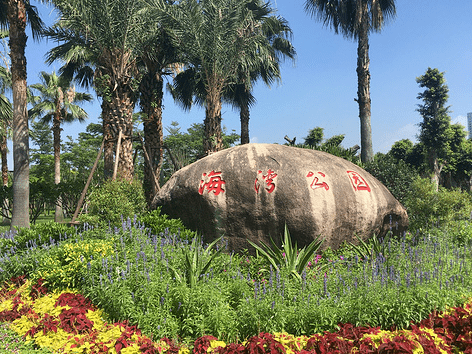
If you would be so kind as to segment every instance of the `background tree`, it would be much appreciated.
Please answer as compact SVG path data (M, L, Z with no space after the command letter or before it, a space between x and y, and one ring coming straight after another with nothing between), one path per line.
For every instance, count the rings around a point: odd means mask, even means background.
M268 86L281 78L280 63L283 59L287 58L294 59L296 54L295 50L290 40L293 32L284 18L275 14L275 10L270 7L270 4L259 0L255 0L247 4L249 8L254 14L254 26L247 28L245 35L252 36L255 28L262 33L266 40L258 51L254 53L256 57L252 59L256 64L249 73L244 71L249 68L244 65L240 66L234 84L230 85L225 93L225 99L240 111L241 135L241 144L246 144L250 142L249 133L250 106L254 105L256 100L252 93L252 88L259 78ZM252 80L249 83L244 81L248 79Z
M11 63L12 83L13 109L12 127L13 135L13 154L14 166L13 189L13 211L11 227L29 227L29 142L28 125L27 102L26 65L25 49L27 40L27 36L25 31L27 22L30 23L33 35L33 38L37 38L43 27L43 23L39 17L35 7L31 5L29 0L0 0L0 29L9 29L9 42Z
M314 17L319 19L324 25L332 27L335 33L342 33L346 38L352 38L358 41L357 58L358 95L356 100L359 106L359 115L361 126L361 161L366 162L373 160L373 153L371 123L370 73L369 68L370 63L369 54L369 34L372 32L379 32L387 19L392 18L396 15L396 11L395 0L306 0L305 6L305 10Z
M12 105L9 99L6 95L7 92L11 91L12 87L10 65L7 55L7 47L4 39L8 37L8 31L0 31L0 38L3 48L0 53L0 131L0 146L2 169L2 183L4 187L8 182L8 169L7 152L8 154L7 144L8 136L11 131L12 117L13 114L12 109Z
M324 133L324 129L320 127L316 127L308 131L308 136L304 138L304 143L305 145L314 146L318 146L323 141Z
M31 163L30 170L30 187L31 193L29 206L31 221L34 224L39 216L45 212L49 213L49 210L54 206L58 196L58 190L54 182L54 149L53 134L48 124L41 121L33 121L30 126L30 137L32 144L30 151L30 159Z
M61 19L55 26L47 31L47 36L62 43L50 51L47 58L48 63L58 60L62 60L66 63L60 72L70 77L75 77L77 81L86 86L93 83L96 92L101 99L103 131L105 141L104 158L104 167L105 175L111 177L113 170L113 161L114 145L121 129L123 136L119 157L118 174L124 179L133 179L133 146L132 142L133 130L132 116L138 96L138 69L135 49L136 43L142 34L141 7L144 2L137 0L94 0L90 1L82 0L54 0L55 4L61 12Z
M201 123L194 123L188 128L186 132L182 132L178 122L173 121L170 126L166 128L167 133L164 139L165 148L163 166L161 173L162 184L169 179L171 175L179 169L191 163L204 156L205 152L203 147L204 133L204 125ZM234 132L228 133L223 125L222 136L223 148L230 148L241 137Z
M168 28L172 29L173 39L185 58L184 70L175 77L173 90L174 96L184 108L189 109L194 102L205 106L205 118L204 122L205 136L203 144L206 154L221 150L223 145L221 133L221 112L223 95L226 89L233 83L238 74L248 75L255 70L258 64L255 59L257 51L263 47L266 39L262 32L257 30L258 23L255 19L255 15L249 8L250 0L205 0L201 1L191 0L185 0L176 5L168 6L164 12L160 12L163 21ZM248 76L245 80L238 79L248 85L252 80ZM249 29L254 29L251 36L247 35Z
M420 87L426 89L416 97L424 102L418 105L417 110L423 118L423 121L419 124L420 128L419 140L424 146L426 150L429 167L432 174L431 179L436 185L438 190L440 181L440 174L446 162L445 157L450 153L450 143L453 136L453 131L451 128L449 113L446 103L448 98L448 88L445 82L444 73L435 68L435 69L428 68L425 74L415 79Z
M40 74L41 83L31 85L30 88L40 93L39 96L33 98L34 105L29 114L31 118L38 118L45 123L52 124L52 128L54 140L54 184L58 185L61 180L60 156L61 150L61 125L64 123L70 123L76 121L83 122L88 116L85 110L77 104L92 101L92 96L87 93L76 92L75 87L71 85L71 79L64 76L57 76L55 72L49 73L42 71ZM63 221L62 201L59 195L56 203L54 220L58 223Z
M0 31L0 38L3 49L0 52L0 62L1 60L0 69L0 150L2 169L2 187L6 187L8 184L8 161L7 156L8 152L7 141L9 136L11 136L12 113L12 105L6 94L12 88L10 67L10 63L7 57L7 45L5 40L8 36L8 31ZM2 209L2 214L4 217L3 223L7 223L11 217L10 212L10 200L7 198L3 198Z
M173 44L167 31L160 23L153 18L152 12L144 11L145 15L142 34L139 39L136 49L138 56L138 62L141 71L139 87L139 101L141 112L143 117L144 143L143 149L145 149L150 160L144 159L144 178L143 185L148 205L151 203L153 196L157 193L159 186L155 185L153 174L159 177L159 171L162 163L163 153L163 142L162 109L164 93L164 77L173 73L178 61L176 48Z

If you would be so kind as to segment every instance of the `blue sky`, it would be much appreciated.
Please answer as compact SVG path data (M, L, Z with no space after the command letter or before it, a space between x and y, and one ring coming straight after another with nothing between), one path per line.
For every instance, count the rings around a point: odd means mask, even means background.
M397 0L397 17L386 24L381 33L370 35L372 126L374 152L387 152L395 141L407 138L414 140L419 131L418 123L422 120L415 108L419 101L416 97L421 90L415 80L430 67L444 71L449 91L450 115L453 123L460 122L465 126L467 112L472 112L472 29L470 25L472 13L472 0ZM338 35L304 12L304 0L272 0L272 6L278 9L278 14L287 19L293 31L293 43L297 51L296 62L286 61L282 67L282 82L269 88L259 83L253 91L258 103L251 109L250 132L251 142L266 143L284 143L284 136L297 137L297 142L302 142L309 129L319 126L325 129L325 137L345 133L344 147L360 144L360 127L358 115L358 106L354 99L357 95L357 78L356 73L357 43ZM38 74L41 70L50 71L59 69L60 62L49 67L43 64L44 54L54 43L42 41L36 44L29 36L27 49L28 71L28 85L39 82ZM204 109L195 107L189 112L182 111L167 93L164 100L163 125L167 128L172 121L177 121L184 130L194 123L204 122ZM240 131L239 114L229 106L223 106L223 124L229 130ZM91 104L84 107L90 115L89 122L97 122L100 111L100 101L96 100ZM70 135L75 139L78 133L85 130L86 124L65 125L63 136ZM51 10L38 5L44 20L50 24L54 19Z

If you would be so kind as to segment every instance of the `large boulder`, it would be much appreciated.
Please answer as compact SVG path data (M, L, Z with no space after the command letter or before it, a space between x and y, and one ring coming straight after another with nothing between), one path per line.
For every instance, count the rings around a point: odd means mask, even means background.
M163 213L180 218L187 227L199 231L208 242L222 235L228 237L230 250L239 251L249 246L246 240L269 243L270 236L279 244L286 223L293 241L297 241L299 246L307 245L320 234L325 240L321 249L329 247L336 249L343 241L356 242L355 234L364 239L375 235L382 235L391 229L398 234L408 227L408 217L405 209L377 179L358 166L346 160L323 152L274 144L245 144L215 153L177 171L162 188L152 203L153 207L161 206Z

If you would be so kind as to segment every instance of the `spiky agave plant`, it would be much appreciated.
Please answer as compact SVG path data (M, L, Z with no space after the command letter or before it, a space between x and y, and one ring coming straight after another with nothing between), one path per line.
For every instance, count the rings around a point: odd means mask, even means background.
M279 271L282 266L289 272L289 274L300 281L302 281L301 274L313 256L318 250L324 240L318 236L308 245L299 250L296 241L293 245L287 225L285 223L284 234L284 241L280 250L271 237L270 240L272 247L262 242L260 246L248 240L248 241L272 266Z

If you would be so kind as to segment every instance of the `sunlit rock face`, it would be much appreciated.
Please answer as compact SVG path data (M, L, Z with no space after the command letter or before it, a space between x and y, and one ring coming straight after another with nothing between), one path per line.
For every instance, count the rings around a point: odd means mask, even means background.
M355 234L364 239L377 235L384 235L390 228L395 233L402 233L408 227L408 217L405 209L379 181L360 167L343 159L323 152L274 144L245 144L215 153L177 171L162 188L153 202L153 207L162 206L162 212L181 219L186 226L200 232L208 242L222 235L227 236L229 250L239 251L249 247L247 240L269 243L270 236L279 243L286 223L294 241L300 246L306 245L320 234L324 239L322 250L329 246L336 249L345 241L356 242Z

